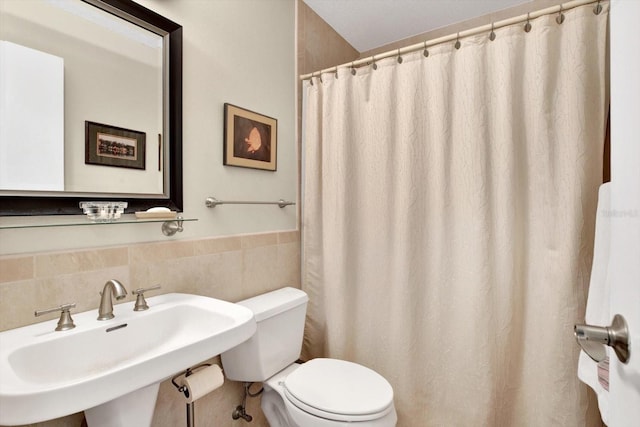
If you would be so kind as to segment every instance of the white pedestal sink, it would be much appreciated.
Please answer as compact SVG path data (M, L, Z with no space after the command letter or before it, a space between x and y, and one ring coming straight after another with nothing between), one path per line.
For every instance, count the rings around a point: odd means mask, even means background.
M252 312L245 307L208 297L174 293L148 298L149 310L134 313L132 302L114 306L115 318L107 321L97 321L97 310L72 315L77 328L55 333L56 319L0 333L0 425L18 425L40 422L86 410L89 426L149 426L152 417L159 383L177 373L238 345L252 336L256 328Z
M153 418L153 414L154 410L160 383L155 384L135 391L95 407L84 410L86 420L89 427L117 427L140 426L150 426Z

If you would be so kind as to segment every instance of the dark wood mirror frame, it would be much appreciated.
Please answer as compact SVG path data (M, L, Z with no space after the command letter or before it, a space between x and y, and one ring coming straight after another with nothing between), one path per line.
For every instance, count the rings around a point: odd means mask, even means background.
M90 0L86 2L99 6L102 3L167 32L169 39L168 58L169 78L167 102L169 115L168 120L168 172L169 184L165 191L167 197L152 198L136 197L112 197L102 194L94 196L71 197L65 196L0 196L0 216L57 215L84 214L79 207L79 201L99 201L108 200L128 202L127 214L158 206L167 207L173 210L182 211L183 204L182 133L182 26L130 0Z

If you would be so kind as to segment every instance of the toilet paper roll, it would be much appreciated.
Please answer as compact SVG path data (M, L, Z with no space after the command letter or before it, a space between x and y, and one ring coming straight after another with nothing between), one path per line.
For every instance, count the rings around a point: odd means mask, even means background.
M180 384L185 387L185 396L187 399L187 403L191 403L223 385L224 381L224 377L221 369L218 365L214 364L208 367L200 369L188 377L183 377Z

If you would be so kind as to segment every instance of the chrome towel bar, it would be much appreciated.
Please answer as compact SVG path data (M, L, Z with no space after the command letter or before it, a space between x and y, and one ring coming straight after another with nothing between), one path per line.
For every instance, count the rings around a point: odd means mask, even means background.
M205 201L206 207L213 208L219 205L226 204L248 204L271 205L277 205L281 208L291 205L295 205L297 203L290 201L286 201L282 199L273 202L269 201L225 201L219 200L214 197L207 197Z

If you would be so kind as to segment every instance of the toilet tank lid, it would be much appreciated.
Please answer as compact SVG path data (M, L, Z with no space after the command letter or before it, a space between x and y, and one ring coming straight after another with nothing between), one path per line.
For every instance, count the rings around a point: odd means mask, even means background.
M283 312L306 303L309 300L307 294L302 290L290 287L286 287L263 294L238 302L237 304L244 306L253 311L256 322L266 319Z

